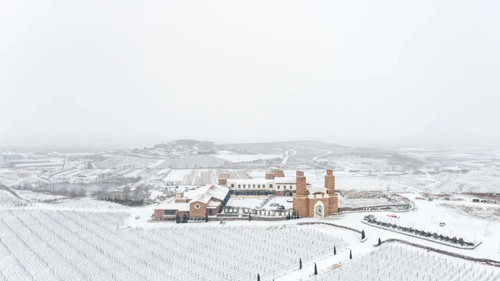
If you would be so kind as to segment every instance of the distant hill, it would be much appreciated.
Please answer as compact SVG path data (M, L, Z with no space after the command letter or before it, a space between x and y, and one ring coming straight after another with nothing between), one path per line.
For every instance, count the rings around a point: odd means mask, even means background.
M412 168L420 166L422 162L402 155L395 151L390 151L377 149L345 146L318 141L301 140L303 141L270 142L266 143L248 143L216 145L217 150L227 150L243 154L273 154L282 153L288 155L287 164L291 165L305 163L318 162L321 159L327 162L329 158L340 157L353 157L359 159L367 158L372 159L379 159L387 161L388 165L403 166L406 168L412 167Z

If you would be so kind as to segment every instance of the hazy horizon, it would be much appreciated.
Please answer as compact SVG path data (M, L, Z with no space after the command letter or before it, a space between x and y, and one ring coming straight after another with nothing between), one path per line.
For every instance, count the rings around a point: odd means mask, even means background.
M161 142L185 138L227 143L315 140L344 145L486 145L500 143L500 131L495 129L495 120L500 120L500 22L498 18L500 2L496 1L319 1L134 1L115 3L104 1L61 2L57 1L9 1L0 2L0 146L50 145L81 146L122 144L141 147Z

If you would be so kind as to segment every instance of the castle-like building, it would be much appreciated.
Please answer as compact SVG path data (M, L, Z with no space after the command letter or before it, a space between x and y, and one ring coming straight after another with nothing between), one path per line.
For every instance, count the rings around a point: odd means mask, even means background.
M325 177L325 187L316 187L306 184L306 178L303 171L296 171L296 192L293 198L293 209L298 213L300 217L307 217L322 218L327 217L332 214L338 213L338 196L335 192L335 177L332 170L327 170Z

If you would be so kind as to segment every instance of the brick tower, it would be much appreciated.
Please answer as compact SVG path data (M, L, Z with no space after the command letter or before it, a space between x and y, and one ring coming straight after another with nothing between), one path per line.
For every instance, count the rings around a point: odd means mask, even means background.
M327 193L329 196L329 212L332 213L337 213L338 211L338 197L336 193L335 192L335 177L333 174L333 170L330 169L326 171L325 180L325 188L327 189Z
M293 198L293 209L297 212L298 212L300 217L308 217L309 215L308 195L306 183L306 178L303 171L297 171L296 174L296 193Z
M323 218L338 212L338 197L335 191L335 177L332 170L326 170L325 181L324 187L317 187L311 186L308 188L306 183L306 179L302 171L297 171L296 188L296 193L293 197L293 207L294 211L298 212L300 217L310 217Z

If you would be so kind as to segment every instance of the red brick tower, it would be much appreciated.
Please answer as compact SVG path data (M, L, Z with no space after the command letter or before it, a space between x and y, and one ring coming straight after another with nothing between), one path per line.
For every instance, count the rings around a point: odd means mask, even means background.
M327 193L329 196L329 212L330 214L339 212L338 211L338 197L336 193L335 192L335 176L333 175L333 171L330 169L326 171L325 180L325 188L327 189Z
M296 176L296 193L293 198L293 209L297 212L298 212L300 217L308 217L309 215L309 204L307 188L306 181L306 177L304 176L304 172L300 171L297 171Z
M325 180L325 188L329 189L327 190L328 194L335 194L335 176L333 175L333 171L330 169L326 171Z

